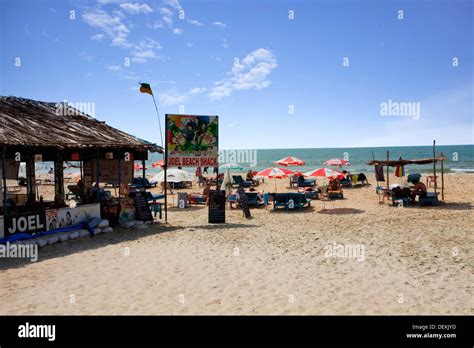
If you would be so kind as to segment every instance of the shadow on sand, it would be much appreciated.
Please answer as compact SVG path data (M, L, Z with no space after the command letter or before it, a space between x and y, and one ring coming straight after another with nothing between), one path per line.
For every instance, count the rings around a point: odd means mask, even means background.
M38 262L65 256L111 245L124 243L136 240L145 237L156 234L171 232L181 229L183 227L177 226L166 225L154 225L147 229L133 230L121 229L120 232L115 231L107 234L101 234L92 238L88 237L57 243L53 245L48 245L43 248L38 250ZM0 270L9 269L26 266L31 263L30 259L2 259L0 262Z
M342 215L361 214L365 212L364 210L363 210L351 208L335 208L331 209L323 209L317 212L321 214L334 215Z

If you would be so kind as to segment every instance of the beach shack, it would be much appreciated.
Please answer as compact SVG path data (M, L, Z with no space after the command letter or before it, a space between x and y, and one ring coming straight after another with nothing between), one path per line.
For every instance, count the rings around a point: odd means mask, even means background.
M16 97L0 96L0 145L1 161L0 240L4 240L19 234L39 234L81 224L94 217L114 217L120 210L121 202L125 197L124 192L133 179L134 161L144 161L148 159L148 152L163 152L162 148L114 128L66 103L45 102ZM35 165L42 162L50 162L54 177L52 192L48 197L39 194ZM65 185L64 169L65 162L77 169L74 185ZM113 197L101 185L109 184L120 189L117 197ZM24 168L26 178L22 178L18 176L20 165ZM73 204L65 204L73 198Z
M382 160L378 160L374 159L367 162L368 165L375 166L376 177L379 168L383 176L383 168L386 167L386 178L385 187L381 187L377 186L378 193L382 194L384 197L391 194L389 176L389 167L397 167L403 169L404 166L409 165L427 165L432 164L433 174L426 177L426 186L428 187L433 186L434 192L430 194L429 192L427 201L431 198L437 205L438 199L438 185L437 164L440 163L441 185L441 200L443 201L445 196L444 173L444 162L446 159L442 152L440 155L436 155L436 142L433 140L433 150L432 157L415 159L405 159L401 158L394 160L390 159L390 154L388 150L386 154L386 159Z

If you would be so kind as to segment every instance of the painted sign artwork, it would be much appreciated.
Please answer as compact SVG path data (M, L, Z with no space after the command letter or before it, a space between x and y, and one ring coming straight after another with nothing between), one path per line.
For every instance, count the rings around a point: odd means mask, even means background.
M168 167L218 167L218 116L177 115L172 115L166 114L166 135L167 157L167 163Z

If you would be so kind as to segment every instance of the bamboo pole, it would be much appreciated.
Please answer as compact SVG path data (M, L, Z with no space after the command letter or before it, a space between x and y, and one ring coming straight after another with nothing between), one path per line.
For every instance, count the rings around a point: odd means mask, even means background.
M389 152L387 149L387 171L386 176L387 174L386 185L386 189L389 189L389 162L388 164L389 160Z
M441 189L442 199L444 202L444 162L445 161L441 160ZM441 157L444 157L443 153L441 153Z
M433 169L434 183L434 187L435 195L436 197L437 188L436 171L436 165L435 148L435 140L433 140Z
M7 211L7 206L8 200L7 191L7 187L6 174L7 176L6 170L7 172L6 159L7 149L6 145L3 146L2 163L2 176L3 196L3 214L6 219Z

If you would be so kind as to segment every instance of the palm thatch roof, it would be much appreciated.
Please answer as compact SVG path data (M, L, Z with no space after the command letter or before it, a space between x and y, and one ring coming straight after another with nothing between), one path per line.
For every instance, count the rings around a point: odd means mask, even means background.
M145 141L110 126L70 106L65 103L46 102L10 96L0 96L0 145L17 146L29 146L77 149L96 148L128 148L141 151L148 151L163 152L162 148L154 144Z
M435 158L414 159L410 160L405 159L393 160L373 160L366 163L369 165L379 165L395 167L395 166L399 165L416 164L421 165L426 164L430 164L439 161L443 161L447 159L443 156L439 156Z

